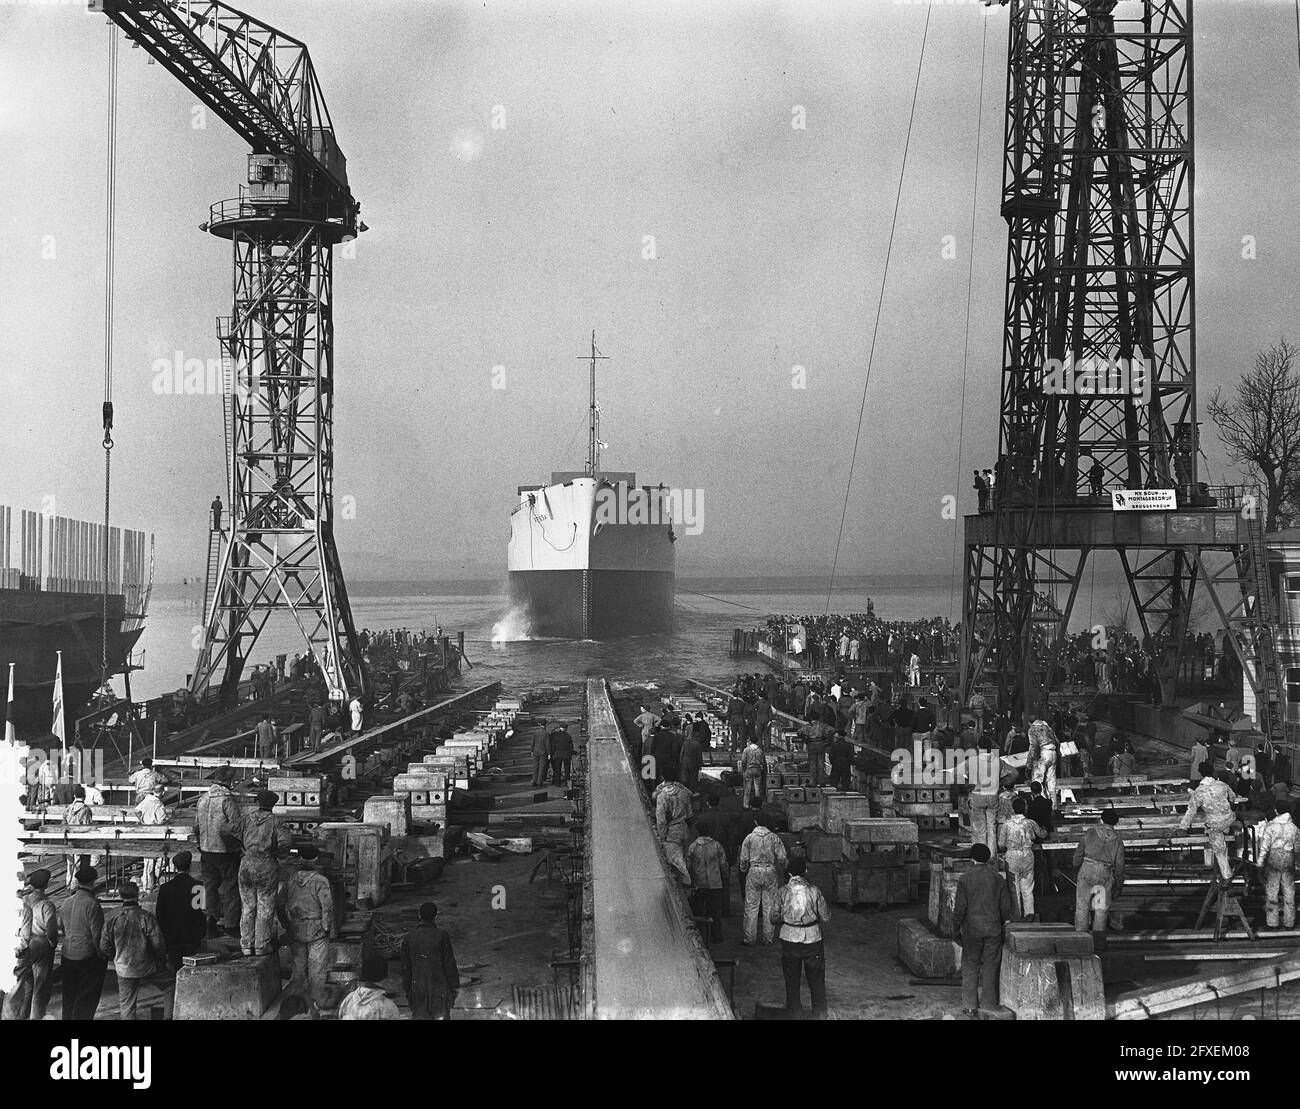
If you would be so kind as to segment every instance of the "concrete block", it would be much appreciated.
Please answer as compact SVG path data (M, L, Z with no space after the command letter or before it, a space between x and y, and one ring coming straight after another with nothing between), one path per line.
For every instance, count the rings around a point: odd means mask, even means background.
M440 824L445 825L447 818L447 806L443 804L412 804L411 809L411 820L414 825Z
M961 947L955 940L934 934L922 920L908 919L898 921L897 938L897 953L899 958L914 976L926 978L942 978L949 977L959 972L961 967Z
M443 833L434 835L408 835L399 842L393 844L394 848L407 856L422 858L445 858L445 846Z
M915 844L919 842L917 826L913 821L902 819L854 818L844 820L842 831L844 840L853 844L890 843Z
M841 857L841 851L843 842L842 838L825 833L805 833L804 840L806 852L809 862L822 863L832 863Z
M184 965L177 971L174 1020L255 1020L260 1018L280 992L280 970L278 956L273 955L244 957L226 962L192 966Z
M941 864L931 862L927 919L939 935L950 937L954 934L953 914L958 883L963 871L945 870ZM965 870L976 864L966 859Z
M1013 1011L1019 1020L1105 1020L1105 1007L1101 962L1097 956L1073 957L1027 955L1011 951L1009 945L1004 948L1000 976L1000 1004Z
M870 799L864 795L855 793L843 793L823 791L821 802L821 825L825 831L837 834L842 834L845 822L849 820L870 819Z
M365 801L363 812L363 822L370 824L380 824L387 825L390 837L403 837L408 834L410 822L410 803L408 794L373 795Z

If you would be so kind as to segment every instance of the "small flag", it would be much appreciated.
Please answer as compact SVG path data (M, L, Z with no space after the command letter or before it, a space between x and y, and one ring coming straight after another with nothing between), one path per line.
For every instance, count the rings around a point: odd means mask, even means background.
M13 722L14 710L14 663L10 661L9 666L5 737L7 743L11 746L16 743L15 727Z
M61 651L58 651L53 698L53 713L51 731L61 742L62 750L66 755L66 739L63 704L63 688Z

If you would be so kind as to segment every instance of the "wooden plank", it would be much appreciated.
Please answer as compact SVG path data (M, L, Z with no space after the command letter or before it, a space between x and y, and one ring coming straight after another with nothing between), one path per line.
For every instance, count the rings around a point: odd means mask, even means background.
M281 767L278 760L268 758L264 759L243 757L207 756L183 756L174 758L160 758L154 760L154 767L171 767L195 769L213 769L224 766L228 766L234 769L268 769L277 770Z
M1120 994L1107 1005L1107 1019L1122 1020L1144 1020L1155 1016L1259 989L1276 988L1292 981L1300 980L1300 953L1293 953L1280 958L1209 978L1199 975Z
M300 752L289 759L287 765L299 765L316 764L336 757L347 751L364 743L370 743L389 732L395 730L423 717L456 708L465 702L497 692L500 688L500 682L492 682L446 699L409 715L316 752L310 751Z

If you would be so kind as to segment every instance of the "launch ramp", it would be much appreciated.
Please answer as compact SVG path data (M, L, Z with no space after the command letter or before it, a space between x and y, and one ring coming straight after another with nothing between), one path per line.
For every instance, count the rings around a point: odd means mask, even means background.
M642 788L630 765L608 688L602 679L587 680L588 729L589 833L594 942L594 1014L597 1019L731 1019L733 1014L709 953L698 933L678 881L669 869L644 807Z

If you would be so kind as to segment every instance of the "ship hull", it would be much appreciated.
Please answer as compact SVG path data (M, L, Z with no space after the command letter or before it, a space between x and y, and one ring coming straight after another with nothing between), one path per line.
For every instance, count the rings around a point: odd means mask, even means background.
M634 473L593 478L582 475L553 475L551 485L520 489L521 498L512 515L508 567L510 600L528 636L602 639L671 631L673 620L675 576L675 538L670 514L664 512L662 490L636 486Z
M610 639L625 636L669 632L672 628L675 577L671 571L593 569L518 571L508 573L511 605L526 612L529 635L538 637ZM584 587L587 594L587 618L584 625Z
M86 705L102 679L103 624L102 599L92 594L0 589L0 684L7 682L9 662L14 664L15 697L13 720L19 726L49 727L51 719L55 672L61 650L65 719L72 720ZM116 674L124 671L130 654L143 632L142 622L127 616L122 595L109 595L108 650L109 673Z

